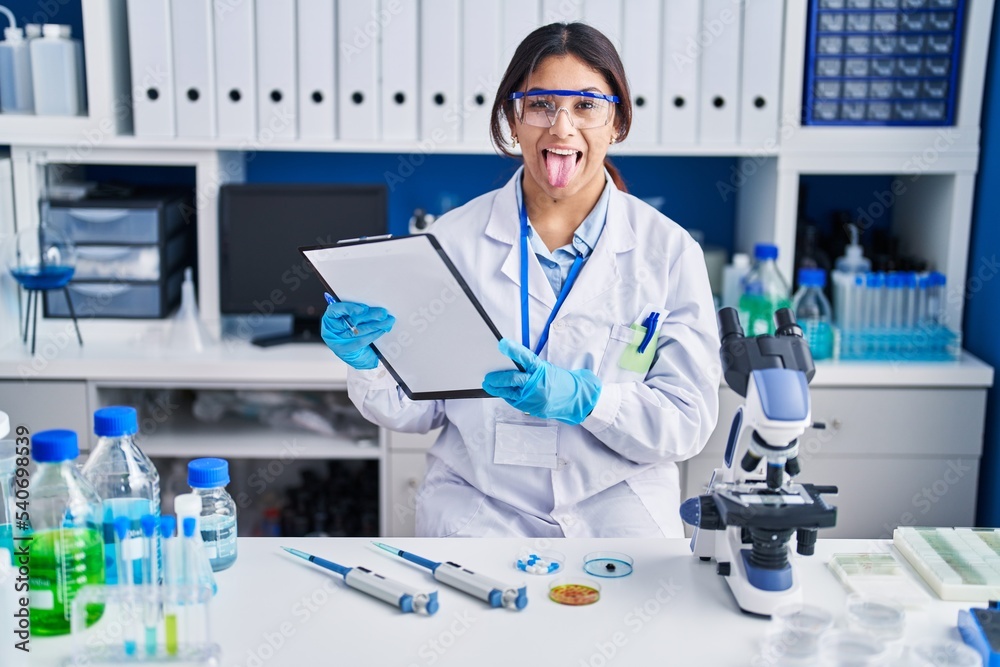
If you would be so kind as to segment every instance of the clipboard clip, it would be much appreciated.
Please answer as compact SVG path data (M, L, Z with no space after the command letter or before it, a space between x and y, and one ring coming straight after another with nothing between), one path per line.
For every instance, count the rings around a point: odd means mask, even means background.
M338 240L336 244L355 243L365 241L383 240L392 238L392 234L383 234L385 235L367 236L362 236L357 238L345 239Z

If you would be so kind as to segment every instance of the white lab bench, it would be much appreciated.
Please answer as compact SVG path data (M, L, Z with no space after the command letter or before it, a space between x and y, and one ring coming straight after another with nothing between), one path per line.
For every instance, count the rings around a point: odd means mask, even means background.
M212 603L212 632L222 651L221 665L248 667L336 664L357 666L468 665L490 666L531 665L587 666L668 664L744 667L753 663L769 621L739 613L726 583L715 572L715 566L691 556L687 540L563 539L544 541L525 539L394 539L390 544L432 559L450 560L503 581L527 583L530 602L522 612L490 608L484 603L450 588L441 587L422 569L373 548L367 539L278 539L240 538L238 560L230 570L217 574L219 591ZM555 577L523 574L512 565L521 547L552 549L567 556L566 576L581 576L584 555L601 549L625 552L635 559L634 573L622 579L602 579L601 600L587 607L566 607L548 600L546 590ZM345 586L340 577L282 552L279 545L292 546L350 566L362 565L421 590L439 590L440 611L431 618L404 613ZM794 558L808 602L828 609L842 622L846 593L825 565L833 553L883 552L891 548L889 541L819 540L815 556ZM938 601L927 589L931 599L925 610L907 613L906 644L959 638L956 626L958 609L981 605ZM32 639L31 667L55 666L69 652L69 638Z

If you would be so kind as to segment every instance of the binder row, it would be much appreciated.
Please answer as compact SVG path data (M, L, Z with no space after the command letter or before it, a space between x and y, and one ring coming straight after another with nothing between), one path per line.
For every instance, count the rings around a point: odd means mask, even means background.
M619 49L632 89L633 121L629 145L737 145L766 147L778 138L784 0L350 0L127 0L135 136L242 140L261 145L301 141L416 142L486 146L489 142L489 116L499 82L516 46L535 27L557 21L584 21L602 30Z

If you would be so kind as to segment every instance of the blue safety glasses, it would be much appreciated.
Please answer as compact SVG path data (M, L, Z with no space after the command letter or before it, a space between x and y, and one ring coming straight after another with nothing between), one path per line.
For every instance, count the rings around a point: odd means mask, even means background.
M547 128L553 126L560 111L565 111L574 129L587 129L607 125L612 117L613 104L620 102L617 96L585 91L559 90L533 90L526 92L515 92L508 95L508 100L513 101L516 116L520 123L532 126Z

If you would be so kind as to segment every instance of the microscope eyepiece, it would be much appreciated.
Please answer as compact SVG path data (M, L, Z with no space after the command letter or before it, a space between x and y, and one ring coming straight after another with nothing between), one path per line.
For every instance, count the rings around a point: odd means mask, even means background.
M730 336L734 335L740 338L744 337L744 331L740 323L737 310L731 307L726 307L719 310L718 315L720 338L723 342Z
M775 335L780 336L795 336L802 337L803 333L801 329L797 324L794 314L790 308L781 308L774 313L774 317L776 325Z

